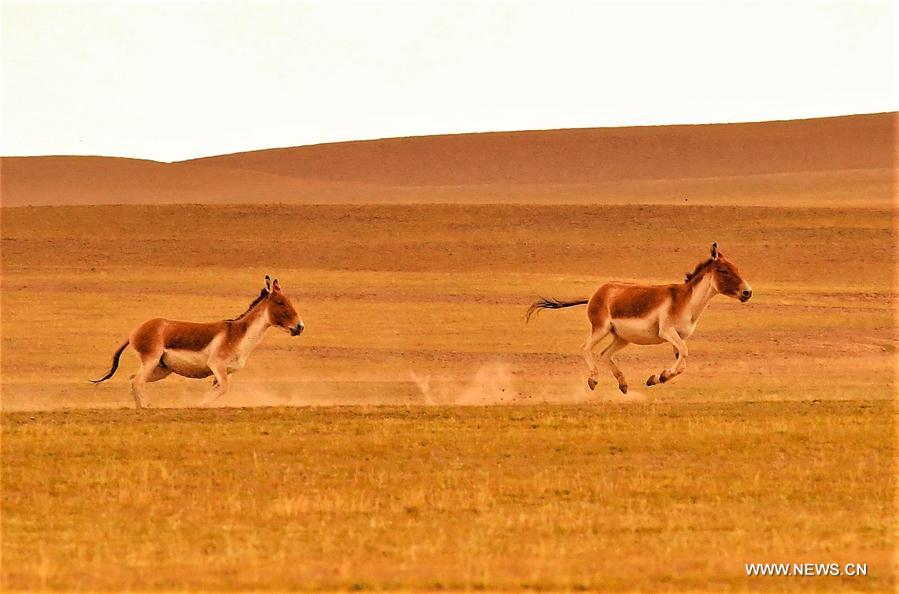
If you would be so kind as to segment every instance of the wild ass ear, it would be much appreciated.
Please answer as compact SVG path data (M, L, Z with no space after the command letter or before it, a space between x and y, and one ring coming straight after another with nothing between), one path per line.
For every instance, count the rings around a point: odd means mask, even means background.
M718 246L717 242L714 242L711 247L711 257L713 260L717 260L719 256Z
M272 291L272 282L271 278L268 274L266 275L265 276L265 290L269 293L273 292Z
M274 279L272 282L272 286L273 290L278 291L282 290L281 289L278 279Z

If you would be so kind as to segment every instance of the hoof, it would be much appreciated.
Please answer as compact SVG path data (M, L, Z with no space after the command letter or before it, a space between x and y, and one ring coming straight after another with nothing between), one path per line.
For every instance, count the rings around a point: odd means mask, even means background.
M670 378L666 371L659 375L659 383L663 383L667 382Z
M625 384L619 384L619 390L620 390L622 394L627 394L628 388L629 387Z
M587 382L590 390L593 391L597 385L597 381L596 380L592 378L588 378Z
M647 379L646 384L646 386L652 386L658 383L656 376L651 376Z

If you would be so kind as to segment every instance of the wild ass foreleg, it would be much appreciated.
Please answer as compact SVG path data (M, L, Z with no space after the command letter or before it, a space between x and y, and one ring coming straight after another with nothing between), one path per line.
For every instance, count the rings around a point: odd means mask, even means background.
M228 376L224 365L219 363L211 363L209 367L214 376L214 380L212 388L206 394L201 402L201 406L207 406L228 391Z
M618 382L619 389L623 394L627 393L628 388L626 379L624 375L618 367L614 357L615 353L626 347L630 343L622 338L615 336L613 341L601 352L601 360L608 366Z
M660 333L660 337L669 342L674 347L675 353L675 362L671 367L663 371L658 375L654 375L647 379L646 385L651 386L660 383L664 383L685 371L688 352L686 344L674 328L670 328L665 331Z

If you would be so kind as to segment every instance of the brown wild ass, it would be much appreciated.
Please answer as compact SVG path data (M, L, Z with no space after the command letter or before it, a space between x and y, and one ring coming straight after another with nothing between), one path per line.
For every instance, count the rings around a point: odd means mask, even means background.
M684 283L652 286L618 282L612 282L601 286L590 298L571 301L541 299L528 309L527 319L541 309L557 309L586 304L588 318L592 326L590 334L581 350L590 372L587 384L592 391L597 384L597 370L592 351L601 340L611 333L614 339L600 354L601 361L607 365L617 380L622 393L627 393L627 381L615 362L614 354L630 344L649 345L667 342L674 347L675 361L670 368L648 378L646 386L664 383L685 371L688 351L685 340L691 336L701 315L711 299L719 293L746 302L752 297L752 289L736 268L718 249L717 242L711 245L711 257L697 265L693 272L687 274Z
M304 325L289 299L283 294L277 278L273 281L266 274L265 285L260 294L239 317L218 322L204 323L151 319L138 326L114 353L111 370L103 377L91 382L98 383L111 378L117 370L121 354L130 343L140 358L140 368L131 378L131 391L137 409L149 404L144 398L143 388L146 383L158 381L173 373L190 378L203 378L214 375L213 385L201 403L205 406L228 391L228 375L244 366L248 357L259 343L268 329L274 326L296 337L304 331Z

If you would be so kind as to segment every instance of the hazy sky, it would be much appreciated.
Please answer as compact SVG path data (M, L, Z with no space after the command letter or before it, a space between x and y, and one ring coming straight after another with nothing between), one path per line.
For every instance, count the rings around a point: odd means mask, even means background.
M899 110L896 4L765 3L427 4L119 3L68 3L3 3L2 8L2 102L0 106L0 154L97 154L172 160L252 149L346 140L452 132L763 120Z

